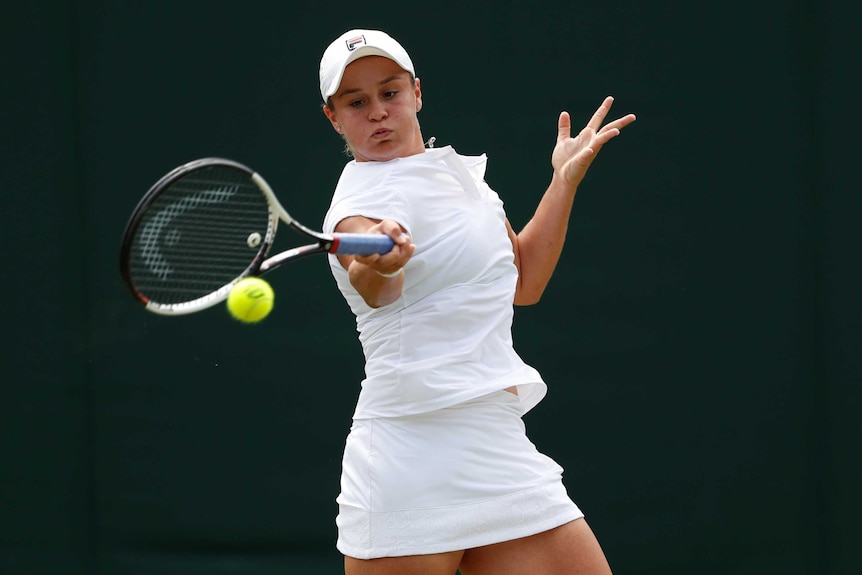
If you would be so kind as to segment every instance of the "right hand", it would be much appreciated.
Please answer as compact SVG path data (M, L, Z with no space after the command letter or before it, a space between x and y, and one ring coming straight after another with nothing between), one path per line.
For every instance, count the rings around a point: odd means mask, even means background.
M393 247L387 254L373 254L365 256L353 256L354 260L369 267L380 274L392 274L403 268L414 254L416 246L412 242L410 237L397 222L389 220L383 220L367 228L363 233L381 233L389 236L395 242ZM374 221L362 218L369 222Z

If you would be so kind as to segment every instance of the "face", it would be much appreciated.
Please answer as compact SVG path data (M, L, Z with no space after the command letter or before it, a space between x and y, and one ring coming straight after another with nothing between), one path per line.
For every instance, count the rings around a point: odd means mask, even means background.
M424 144L416 114L421 108L421 93L418 78L413 85L410 74L388 58L377 56L366 56L347 65L338 91L330 98L331 106L324 107L324 111L336 131L345 137L357 161L386 161L400 157L405 157L424 152Z

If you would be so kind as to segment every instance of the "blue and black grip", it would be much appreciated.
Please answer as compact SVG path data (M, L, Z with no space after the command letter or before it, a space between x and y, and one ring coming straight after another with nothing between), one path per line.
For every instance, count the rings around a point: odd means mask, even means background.
M382 234L346 233L333 234L334 239L329 249L329 253L336 254L359 255L386 254L394 247L395 243L389 236Z

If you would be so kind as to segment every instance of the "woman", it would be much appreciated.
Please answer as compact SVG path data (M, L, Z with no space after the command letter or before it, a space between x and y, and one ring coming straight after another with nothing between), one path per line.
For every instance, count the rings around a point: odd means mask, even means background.
M498 195L484 182L485 158L460 156L451 148L427 148L416 116L422 107L421 85L409 55L396 40L377 30L350 30L326 49L319 68L323 111L354 157L344 168L323 225L326 231L389 234L396 244L386 255L329 257L334 278L356 317L367 368L344 453L338 519L338 549L344 554L346 575L376 574L472 575L610 573L607 562L582 513L568 496L561 480L562 468L538 451L527 438L521 416L541 400L547 389L538 372L521 360L512 347L511 326L514 306L538 302L560 257L576 189L600 148L636 118L631 114L602 126L613 100L608 97L582 131L572 139L569 114L560 113L551 182L530 222L518 234L511 228Z

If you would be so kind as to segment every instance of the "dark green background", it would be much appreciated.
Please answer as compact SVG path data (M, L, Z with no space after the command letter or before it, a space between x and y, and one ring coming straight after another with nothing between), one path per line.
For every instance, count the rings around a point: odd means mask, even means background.
M500 193L516 228L527 222L550 176L549 161L559 110L568 109L580 127L607 93L617 96L614 115L636 112L640 119L602 152L578 195L564 258L541 304L516 311L515 345L551 384L548 398L526 417L533 440L566 468L566 484L591 521L617 573L786 574L858 573L860 460L860 291L858 213L856 94L846 80L861 54L849 5L826 1L624 2L317 3L48 0L5 4L0 12L2 207L2 381L0 395L0 573L90 575L339 573L334 523L340 454L363 369L352 320L322 259L304 261L270 276L279 298L271 318L256 327L239 326L219 308L192 317L162 318L141 310L125 294L116 265L124 221L149 184L179 163L211 154L240 160L264 174L297 218L317 227L345 158L319 107L317 60L328 42L351 26L390 30L411 52L424 90L423 132L466 153L489 154L488 182Z

